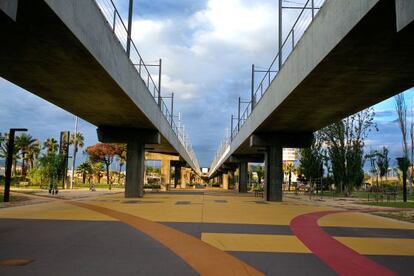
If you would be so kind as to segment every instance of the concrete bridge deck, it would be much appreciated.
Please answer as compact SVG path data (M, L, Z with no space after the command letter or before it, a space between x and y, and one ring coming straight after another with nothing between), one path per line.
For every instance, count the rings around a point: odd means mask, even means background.
M179 155L195 172L200 173L197 161L190 153L173 129L169 120L165 117L153 96L126 53L95 1L59 0L1 0L0 5L0 31L3 38L0 44L0 76L15 84L101 128L109 127L113 129L121 128L125 131L120 136L129 136L128 128L136 132L143 131L139 136L144 136L150 131L152 137L145 144L146 151ZM160 137L152 139L154 133Z
M263 149L273 141L260 144L264 147L253 147L258 140L272 140L277 143L278 135L300 138L304 136L309 141L309 134L334 122L408 89L414 86L414 22L414 5L412 1L396 0L391 1L383 0L356 1L352 0L331 0L326 2L300 40L264 94L231 142L225 147L223 152L212 164L210 176L216 175L218 170L235 155L261 155L264 160ZM295 142L288 146L295 147ZM286 137L281 139L290 140Z

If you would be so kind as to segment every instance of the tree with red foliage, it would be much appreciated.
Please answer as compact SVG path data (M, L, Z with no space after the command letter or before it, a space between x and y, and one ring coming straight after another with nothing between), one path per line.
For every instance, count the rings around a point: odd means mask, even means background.
M92 146L86 148L86 151L89 155L92 162L97 161L104 163L106 167L106 171L107 183L110 189L112 188L112 184L110 178L110 174L109 170L110 166L112 163L115 155L117 155L121 150L121 146L117 144L109 144L99 143Z

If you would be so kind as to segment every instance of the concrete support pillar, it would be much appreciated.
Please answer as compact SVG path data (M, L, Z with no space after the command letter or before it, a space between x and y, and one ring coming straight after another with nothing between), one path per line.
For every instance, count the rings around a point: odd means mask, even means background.
M246 162L240 162L239 165L239 192L242 193L247 193L248 175L248 163Z
M187 169L185 168L181 168L181 188L184 188L182 189L186 188L187 181L188 177Z
M223 174L222 179L223 179L222 186L223 184L223 189L228 190L229 186L229 175L227 174Z
M125 187L125 197L143 197L144 176L145 170L145 144L161 144L161 136L159 132L150 130L130 128L106 127L98 127L97 132L99 141L105 143L123 143L127 144L126 180Z
M221 173L218 177L218 181L219 185L222 185L223 183L223 176Z
M229 187L234 187L235 184L235 180L234 171L229 171L228 176Z
M313 133L306 132L282 133L272 132L274 133L269 133L253 134L250 138L250 146L253 147L266 148L265 157L265 199L269 201L282 201L283 191L282 193L283 175L283 147L296 148L303 148L308 147L312 144L313 138Z
M167 190L169 189L170 183L170 173L171 175L170 166L170 160L165 160L165 159L161 161L161 183L165 185Z
M265 154L265 199L268 201L278 201L278 202L282 201L282 197L283 193L282 189L283 179L283 147L280 145L272 145L267 147L267 150Z
M174 181L174 186L176 189L178 185L181 185L181 166L175 166Z
M129 198L134 197L143 197L144 178L145 166L145 145L141 138L136 138L129 141L128 140L127 149L126 177L125 192L125 197Z

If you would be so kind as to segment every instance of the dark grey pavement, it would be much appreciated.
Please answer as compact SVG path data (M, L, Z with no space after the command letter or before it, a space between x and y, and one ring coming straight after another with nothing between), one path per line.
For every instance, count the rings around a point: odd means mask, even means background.
M0 275L144 275L197 275L197 273L180 258L158 242L121 222L113 221L79 221L45 220L0 219L0 260L13 258L22 259L33 259L33 262L25 266L0 266Z

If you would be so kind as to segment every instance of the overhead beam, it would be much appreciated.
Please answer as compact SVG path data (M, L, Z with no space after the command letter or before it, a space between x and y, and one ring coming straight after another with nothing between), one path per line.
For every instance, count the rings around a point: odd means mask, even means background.
M252 155L231 155L228 161L230 163L239 163L243 162L252 163L260 163L264 162L264 155L262 154L256 154Z
M161 137L159 132L155 130L142 129L134 128L107 127L98 127L97 132L99 142L108 143L127 143L134 137L139 137L141 141L145 144L161 144Z
M309 132L287 133L272 132L270 133L266 133L254 134L250 136L249 142L251 147L266 147L271 146L276 144L282 147L297 148L304 148L308 147L312 144L313 138L313 133Z
M2 11L9 17L14 21L16 21L17 12L18 6L18 0L0 0L0 11Z

